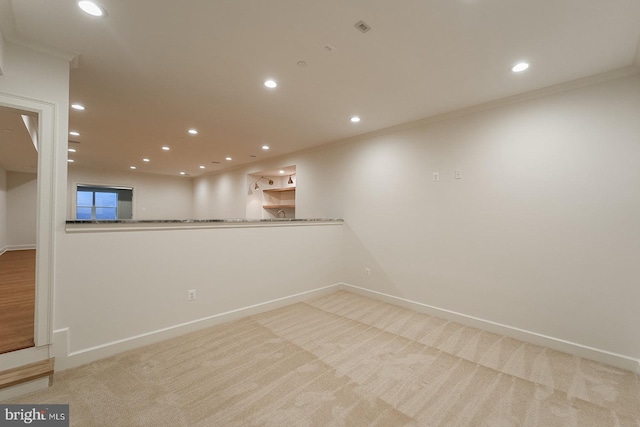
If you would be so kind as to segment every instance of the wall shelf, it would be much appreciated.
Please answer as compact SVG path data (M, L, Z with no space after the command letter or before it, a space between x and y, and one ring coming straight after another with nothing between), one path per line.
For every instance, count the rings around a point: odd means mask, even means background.
M279 204L274 205L263 205L263 208L266 209L272 209L291 208L295 208L295 204Z
M296 187L282 187L284 188L266 189L263 190L264 199L263 204L263 209L272 209L295 208L295 195Z
M284 188L268 189L264 189L263 192L266 193L276 193L281 192L296 191L296 187L286 187Z

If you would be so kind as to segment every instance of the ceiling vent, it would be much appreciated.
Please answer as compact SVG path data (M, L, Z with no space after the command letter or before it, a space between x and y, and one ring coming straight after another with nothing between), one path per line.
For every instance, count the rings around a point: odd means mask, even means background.
M357 29L361 32L364 33L368 32L371 28L370 26L363 21L361 20L354 25L356 29Z

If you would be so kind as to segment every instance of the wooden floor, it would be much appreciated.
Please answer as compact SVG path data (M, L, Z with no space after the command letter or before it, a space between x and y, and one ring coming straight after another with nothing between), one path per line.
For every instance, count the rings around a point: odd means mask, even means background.
M0 256L0 354L34 346L35 283L35 250L20 250L6 252Z

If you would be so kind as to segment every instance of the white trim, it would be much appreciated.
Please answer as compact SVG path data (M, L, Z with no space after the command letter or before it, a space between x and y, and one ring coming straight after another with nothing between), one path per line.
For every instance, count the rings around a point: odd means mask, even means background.
M71 333L69 328L54 330L53 355L56 359L56 371L64 370L79 366L123 352L213 326L257 314L316 297L326 295L339 290L344 290L427 314L432 315L459 323L573 355L613 366L640 374L640 360L627 356L537 333L444 309L341 282L332 285L236 309L130 337L75 351L70 351Z
M21 110L31 111L38 114L38 134L40 138L40 149L38 153L37 207L36 258L36 284L35 307L34 338L36 346L45 346L51 344L52 334L52 311L54 259L56 205L55 195L58 170L58 159L59 151L64 149L64 154L66 159L66 145L60 145L57 131L59 130L57 104L25 97L0 92L0 105Z
M29 250L33 250L37 248L37 244L26 244L24 245L9 245L5 247L3 251L0 251L0 254L4 252L5 251L10 251Z
M283 297L217 314L137 335L110 342L96 346L75 351L70 351L71 333L69 328L54 330L54 344L53 354L56 359L56 371L64 370L79 366L123 352L213 326L264 312L309 299L313 297L322 296L342 289L342 284L334 284L328 286Z
M39 391L47 390L49 386L49 379L50 378L46 377L20 384L0 390L0 402L3 402L7 400L22 396Z
M599 362L640 374L640 360L635 358L580 344L495 322L436 307L426 304L352 285L345 283L341 283L342 289L416 311L487 331L499 334L526 342L577 356L583 358Z
M41 347L31 347L15 351L4 353L0 356L1 364L0 362L1 370L10 369L45 360L50 359L50 354L48 350L48 346Z

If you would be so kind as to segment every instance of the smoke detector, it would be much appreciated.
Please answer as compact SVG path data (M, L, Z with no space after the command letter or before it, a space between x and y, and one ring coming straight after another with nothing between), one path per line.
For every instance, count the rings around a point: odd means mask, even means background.
M361 32L364 33L368 32L371 28L369 25L364 22L365 21L360 20L354 25L356 29L357 29Z

